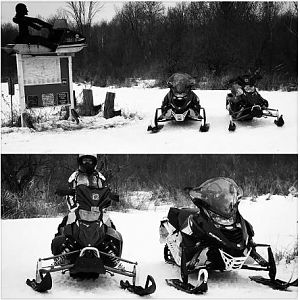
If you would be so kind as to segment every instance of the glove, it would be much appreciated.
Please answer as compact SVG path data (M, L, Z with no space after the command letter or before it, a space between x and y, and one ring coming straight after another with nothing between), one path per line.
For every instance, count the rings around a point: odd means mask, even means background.
M119 195L114 193L110 193L109 197L112 201L119 202Z

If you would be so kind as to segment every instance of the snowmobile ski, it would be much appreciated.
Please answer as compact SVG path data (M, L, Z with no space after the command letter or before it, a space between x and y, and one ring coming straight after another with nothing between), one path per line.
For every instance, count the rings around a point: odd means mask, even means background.
M51 276L49 272L46 272L44 276L43 277L41 273L40 275L41 279L41 282L37 282L34 278L33 280L28 279L26 280L26 284L32 288L34 290L38 292L43 293L51 289L52 287L52 280Z
M289 281L287 282L277 279L274 280L265 278L261 276L250 276L249 278L254 281L261 284L269 286L274 289L279 290L287 290L288 287L293 286L298 286L298 279L295 280L291 282Z
M207 132L209 130L210 126L210 124L208 123L204 123L206 124L201 125L199 131L202 132Z
M207 292L208 288L207 284L206 282L202 282L199 286L195 286L189 283L185 283L182 281L178 279L166 279L166 283L171 286L175 287L177 289L185 292L191 294L203 294Z
M284 121L282 115L276 120L274 120L274 122L278 127L282 127L284 125Z
M152 133L156 133L160 131L164 126L165 125L161 125L153 126L149 125L147 131L151 131Z
M146 281L144 289L142 286L137 286L134 284L130 284L128 280L124 281L122 280L120 281L120 285L122 289L126 289L131 292L140 296L142 296L149 295L155 292L156 288L156 284L154 278L150 275L148 275Z
M176 279L166 279L166 283L171 286L175 287L177 289L185 292L191 294L203 294L207 292L208 288L207 279L208 281L208 273L206 269L200 269L198 275L198 285L195 286L189 283L188 282L188 275L185 266L181 271L182 280ZM201 280L202 275L203 276L203 280L201 282ZM186 264L184 261L184 267Z

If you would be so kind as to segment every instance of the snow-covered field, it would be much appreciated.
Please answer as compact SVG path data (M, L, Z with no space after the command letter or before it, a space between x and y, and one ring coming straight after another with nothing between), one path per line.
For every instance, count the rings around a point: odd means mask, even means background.
M163 256L163 244L159 244L159 223L162 217L166 216L169 207L157 207L147 211L111 212L110 216L123 236L124 242L123 257L138 262L140 285L144 285L147 273L155 277L157 288L156 292L146 299L170 299L203 297L207 298L228 299L296 299L298 294L298 288L290 286L289 291L277 291L251 281L247 276L260 274L267 277L267 274L246 270L226 272L212 272L209 276L209 289L206 295L195 296L184 293L168 286L165 282L164 278L179 278L180 274L177 267L164 263ZM44 218L37 219L2 220L2 298L43 299L75 299L140 298L119 288L119 280L125 278L116 274L113 278L106 274L96 280L78 281L69 278L68 273L63 274L59 272L52 274L53 280L53 288L45 294L37 294L25 284L26 278L35 278L35 266L37 258L51 255L50 244L61 218ZM255 241L259 243L270 243L274 253L284 252L291 253L297 242L297 204L298 198L290 196L286 197L281 196L261 197L257 198L255 202L246 199L241 201L240 210L243 216L253 225L255 233ZM296 264L285 264L283 260L278 268L278 278L287 280ZM294 275L297 276L297 268Z
M43 124L43 131L36 132L26 128L18 129L2 128L2 153L74 153L87 152L87 147L91 152L104 153L238 153L297 153L297 115L298 111L297 100L298 92L260 91L261 95L268 100L271 108L279 109L285 120L285 124L281 129L276 126L271 118L262 118L246 124L237 123L237 130L233 133L228 131L229 117L225 106L226 90L195 90L196 94L200 97L201 104L205 108L208 121L211 127L209 131L205 133L199 132L199 122L191 122L179 124L169 123L157 134L147 133L147 128L153 119L155 109L160 106L167 89L135 87L129 88L108 88L92 87L95 106L104 103L106 92L113 92L117 95L115 99L116 109L122 109L122 117L117 117L107 120L102 117L82 117L82 123L78 126L72 121L62 121L50 122ZM7 90L7 84L2 84L2 119L8 118L10 100ZM74 84L74 89L78 97L85 86ZM18 96L18 88L16 84L16 94L13 100L15 109L17 108Z

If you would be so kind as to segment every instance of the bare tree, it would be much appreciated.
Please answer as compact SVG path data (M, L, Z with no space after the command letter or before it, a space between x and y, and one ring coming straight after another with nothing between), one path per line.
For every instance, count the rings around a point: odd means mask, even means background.
M97 1L69 1L71 2L67 2L67 9L66 11L72 20L73 19L79 32L83 34L89 34L92 23L96 15L100 12L104 5L101 2Z

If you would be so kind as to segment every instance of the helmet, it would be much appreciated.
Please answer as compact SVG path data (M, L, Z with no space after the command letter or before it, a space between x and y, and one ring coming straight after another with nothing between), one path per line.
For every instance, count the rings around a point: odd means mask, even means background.
M217 177L206 181L198 187L194 188L189 192L191 197L193 201L196 206L200 206L205 208L213 214L211 215L217 215L219 219L226 219L231 222L233 220L234 222L237 209L238 203L243 194L242 190L232 179L223 177Z
M18 3L15 8L16 13L19 14L26 15L28 12L26 5L22 3Z
M96 169L97 163L97 154L79 154L77 159L79 167L79 170L88 174L92 174L95 169Z

